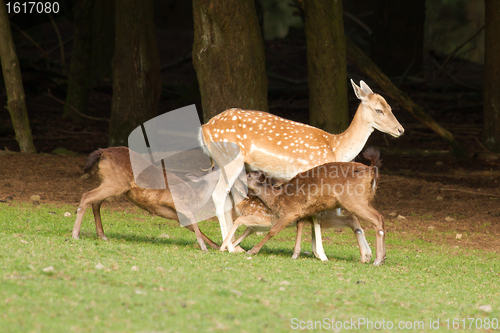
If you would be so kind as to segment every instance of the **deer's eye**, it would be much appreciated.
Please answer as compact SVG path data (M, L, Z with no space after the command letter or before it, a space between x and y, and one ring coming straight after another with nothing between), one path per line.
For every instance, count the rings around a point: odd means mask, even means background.
M383 110L379 109L375 109L375 112L378 114L383 114Z

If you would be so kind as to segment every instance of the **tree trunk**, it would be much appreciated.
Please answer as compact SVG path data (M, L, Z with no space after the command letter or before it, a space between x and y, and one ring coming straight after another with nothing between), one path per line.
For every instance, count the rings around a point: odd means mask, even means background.
M74 38L68 82L68 91L64 110L63 117L69 117L74 121L81 121L81 116L77 114L72 107L76 108L81 113L85 113L90 89L89 87L92 52L92 16L94 4L94 0L84 0L78 2L73 9L74 17Z
M153 19L153 0L121 0L116 2L116 30L115 52L113 62L113 92L110 125L109 144L112 146L127 145L129 133L144 122L156 116L158 111L158 104L161 92L161 83L159 57Z
M114 52L115 36L115 0L103 0L95 1L94 5L92 27L92 49L91 72L91 79L90 86L93 87L104 77L111 78L111 64Z
M267 92L267 78L265 70L265 58L263 42L256 15L254 0L193 0L194 25L193 63L196 70L200 88L204 118L205 122L220 112L232 107L268 111Z
M349 124L347 92L347 74L345 40L343 22L342 0L306 0L304 4L305 10L305 29L307 45L308 74L310 107L309 114L310 124L331 133L339 133L345 130Z
M35 153L36 151L33 141L28 117L20 67L14 44L12 37L9 20L4 0L0 0L0 55L4 80L6 88L7 98L7 108L11 116L12 122L15 132L17 141L20 147L21 152L31 153Z
M386 75L390 76L401 75L405 73L413 74L421 71L422 67L423 55L424 26L425 16L425 0L375 0L375 22L376 22L373 33L372 48L374 61Z
M483 142L487 148L495 152L500 152L500 65L498 57L500 53L500 22L498 18L500 14L500 4L498 0L485 0L485 52L484 75L484 121Z

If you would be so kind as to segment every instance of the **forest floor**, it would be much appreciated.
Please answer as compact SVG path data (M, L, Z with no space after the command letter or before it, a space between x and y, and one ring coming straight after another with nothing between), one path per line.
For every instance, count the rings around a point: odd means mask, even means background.
M482 67L463 61L449 64L447 71L454 79L438 73L437 69L428 64L425 72L414 77L402 78L398 86L409 95L442 125L456 136L471 154L469 160L458 160L446 152L449 148L436 134L422 125L406 111L387 99L406 132L399 140L375 131L366 145L389 149L386 153L382 152L383 165L381 171L382 175L374 206L385 215L388 232L395 231L432 242L449 244L450 247L466 247L500 252L500 156L489 152L481 145L482 125L482 95L480 88ZM26 154L0 152L0 200L5 204L14 201L30 201L31 195L40 195L40 203L59 203L77 206L82 193L98 186L97 178L81 179L83 166L89 153L95 149L107 146L107 122L85 120L76 124L61 117L63 105L47 95L48 88L59 98L58 83L33 71L23 74L30 120L37 149L42 154ZM269 103L271 112L298 121L307 122L308 86L300 82L288 83L280 79L269 79ZM287 40L266 43L269 72L297 81L306 79L307 72L289 65L305 68L305 43ZM163 72L164 89L159 114L196 102L199 110L199 98L185 93L195 80L193 65L188 61ZM190 53L191 45L188 38L181 33L158 32L159 39L167 42L159 44L162 65L168 64ZM88 115L109 118L112 93L109 82L101 82L90 94ZM0 133L0 148L12 151L18 149L13 133ZM384 94L349 63L349 75L357 81L365 79L377 93ZM50 152L60 147L79 153L76 157L55 155ZM122 199L106 204L118 210L129 204ZM357 108L358 102L349 91L351 117ZM1 123L9 123L8 112L2 112L0 118ZM0 105L5 105L5 96L0 96ZM423 151L429 151L430 156L419 156Z

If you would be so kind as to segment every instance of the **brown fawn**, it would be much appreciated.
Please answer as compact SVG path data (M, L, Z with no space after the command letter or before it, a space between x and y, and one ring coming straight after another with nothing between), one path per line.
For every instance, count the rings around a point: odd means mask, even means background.
M385 248L385 229L383 216L372 207L370 203L374 196L378 181L379 151L371 149L366 151L364 156L372 162L370 166L354 162L343 163L335 162L325 164L300 173L289 181L283 184L277 188L269 178L261 171L253 171L247 174L247 180L248 186L279 218L262 241L253 247L247 254L256 254L269 239L292 223L311 216L327 211L338 208L342 208L359 217L367 220L374 225L376 233L376 259L373 265L379 265L384 262L386 253Z

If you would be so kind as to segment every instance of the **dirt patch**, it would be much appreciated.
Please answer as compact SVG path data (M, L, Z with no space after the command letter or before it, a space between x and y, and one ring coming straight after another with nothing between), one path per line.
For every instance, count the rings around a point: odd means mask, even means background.
M417 238L451 247L461 247L483 249L489 251L500 251L500 192L498 187L487 188L481 187L464 187L463 182L455 179L455 184L446 178L446 183L382 174L374 205L385 216L388 233L397 232L399 237ZM41 204L50 203L72 204L76 209L83 193L97 187L99 182L96 176L86 179L81 179L83 167L88 155L80 155L76 157L59 156L47 154L12 154L0 153L0 201L0 207L11 202L28 202L32 195L39 195ZM121 210L130 205L123 200L116 202L109 202L104 205ZM456 238L456 234L462 234L461 239ZM363 223L364 227L370 228L367 223Z

